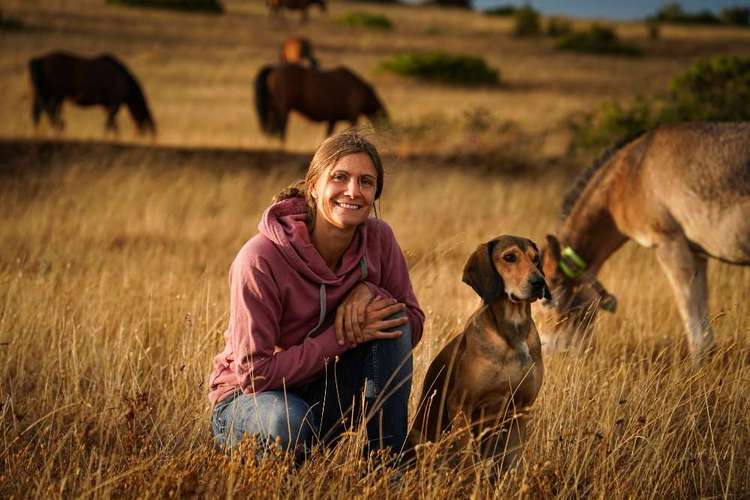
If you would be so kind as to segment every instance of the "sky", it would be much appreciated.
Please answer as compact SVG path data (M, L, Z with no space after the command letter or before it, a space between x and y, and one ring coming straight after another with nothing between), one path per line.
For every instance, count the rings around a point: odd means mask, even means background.
M675 1L649 0L627 0L623 1L603 0L495 0L473 0L474 9L484 9L495 6L512 4L520 6L527 3L544 14L549 15L555 14L573 17L586 17L605 18L621 20L634 19L641 19L656 12L662 5ZM678 2L686 12L695 12L703 10L710 10L717 13L724 7L731 6L741 6L750 7L750 0L683 0Z

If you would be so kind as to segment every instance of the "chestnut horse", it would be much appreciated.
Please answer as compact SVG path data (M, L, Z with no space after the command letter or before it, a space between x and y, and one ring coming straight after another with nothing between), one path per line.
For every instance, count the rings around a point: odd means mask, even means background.
M281 9L285 8L289 10L300 10L301 12L300 22L303 23L307 22L308 18L307 8L313 4L317 4L322 12L326 12L326 4L325 0L266 0L266 3L269 8L269 14L272 16L277 16L281 13Z
M310 67L314 68L318 68L318 63L313 54L313 50L311 42L307 38L301 37L289 37L283 42L280 54L280 59L281 63L302 64L306 59L309 63Z
M39 123L42 113L46 113L53 127L60 130L65 127L60 115L63 100L68 99L80 106L101 105L107 110L106 130L117 131L115 117L122 103L126 105L140 132L149 132L155 135L156 127L140 85L125 65L113 56L106 54L91 58L86 58L65 52L53 52L30 60L29 69L33 92L32 117L35 127Z
M537 325L547 348L566 348L584 339L598 306L613 312L617 302L595 279L607 259L628 239L655 250L658 261L672 288L687 335L689 349L695 362L712 349L714 340L708 312L707 259L711 257L728 263L750 265L750 123L687 123L662 127L647 133L606 154L581 176L575 187L565 198L557 236L548 236L544 252L543 268L552 290L552 300L536 307Z
M375 126L387 119L387 112L372 87L347 68L341 67L330 70L320 70L295 64L265 65L258 73L255 80L255 101L258 118L263 132L269 135L277 135L284 141L290 111L296 111L313 121L328 122L327 135L331 135L337 121L349 121L352 126L356 125L359 115L365 115Z

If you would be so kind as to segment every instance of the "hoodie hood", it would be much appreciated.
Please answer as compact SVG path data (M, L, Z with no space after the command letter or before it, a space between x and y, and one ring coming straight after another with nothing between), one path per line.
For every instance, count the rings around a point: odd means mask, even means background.
M259 232L274 243L290 266L307 279L317 284L338 285L353 271L359 273L360 260L364 257L367 243L367 221L358 227L350 244L343 256L341 264L335 272L330 269L312 243L307 226L308 208L305 199L297 197L283 200L270 206L264 213L258 226Z

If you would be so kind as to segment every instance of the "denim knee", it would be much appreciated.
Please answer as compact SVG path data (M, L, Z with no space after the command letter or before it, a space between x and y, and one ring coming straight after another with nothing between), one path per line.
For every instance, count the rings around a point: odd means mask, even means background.
M275 443L287 450L303 447L310 444L317 424L315 416L306 402L295 394L281 391L269 391L256 394L240 394L228 401L218 403L213 412L212 424L215 442L220 446L227 448L233 448L246 437L255 437L264 444Z

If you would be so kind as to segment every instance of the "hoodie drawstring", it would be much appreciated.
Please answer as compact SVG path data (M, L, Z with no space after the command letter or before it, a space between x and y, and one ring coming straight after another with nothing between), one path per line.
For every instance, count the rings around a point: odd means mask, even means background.
M306 335L306 337L310 337L322 324L324 320L325 316L326 308L326 291L325 284L321 284L319 289L320 303L320 309L319 318L317 323ZM359 264L361 276L360 281L365 281L368 275L367 266L364 256L360 258Z

